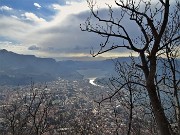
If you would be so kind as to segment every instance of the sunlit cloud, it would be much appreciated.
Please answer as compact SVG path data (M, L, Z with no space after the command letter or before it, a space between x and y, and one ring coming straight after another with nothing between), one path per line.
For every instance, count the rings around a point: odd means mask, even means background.
M2 6L1 5L0 10L4 10L8 11L13 10L13 9L7 6Z
M12 17L4 16L0 16L1 20L0 18L0 36L8 38L10 40L18 41L19 42L23 42L24 38L24 36L25 36L27 32L31 32L31 31L34 27L33 25L26 23L20 20L16 19Z
M34 3L34 6L38 8L39 10L41 8L40 4L36 3Z
M26 12L22 15L25 19L40 24L37 26L18 20L14 22L17 22L16 27L20 29L23 25L27 28L21 37L21 38L15 36L11 38L18 39L23 45L17 47L17 49L14 47L10 48L9 46L8 49L16 51L21 54L23 49L26 54L33 54L42 57L53 57L59 59L62 57L71 58L88 58L92 57L90 53L91 46L97 45L98 49L98 43L100 43L102 39L98 37L94 34L86 33L82 32L79 27L80 23L83 23L89 15L89 9L86 1L79 2L75 1L66 1L66 5L54 4L51 5L52 9L53 9L57 12L54 16L52 20L48 22L34 14L35 13ZM100 55L107 58L112 57L119 56L112 53L107 54L109 55ZM108 6L105 3L103 7L104 8Z
M0 42L0 49L6 49L6 50L15 52L21 54L27 54L26 47L21 44L15 43L13 43L9 41L3 41L5 42Z
M26 12L20 16L25 17L25 19L36 23L46 22L46 20L42 18L39 17L33 13L29 12Z
M86 0L67 0L62 2L54 1L48 3L48 5L42 2L38 1L38 3L32 2L32 6L33 10L18 10L13 7L1 6L0 11L9 11L13 10L13 14L0 14L0 42L2 37L4 37L13 43L9 44L2 43L0 47L6 48L12 51L19 53L23 53L23 49L25 54L31 54L42 57L52 57L56 58L65 57L74 57L78 58L83 57L91 57L90 52L92 46L97 52L99 48L99 44L105 40L105 39L92 33L83 32L79 29L81 23L82 25L90 14L90 11ZM107 4L111 6L116 8L117 6L113 0L96 0L95 8L100 10L109 8ZM100 55L102 57L118 57L129 56L130 53L123 50L119 50ZM130 26L129 21L125 21L124 25L128 27L130 31L130 33L134 34L136 30L129 27ZM50 12L48 17L44 16L44 13L48 11ZM103 13L104 17L108 17L108 12ZM41 10L37 10L38 7ZM15 44L19 42L19 45Z

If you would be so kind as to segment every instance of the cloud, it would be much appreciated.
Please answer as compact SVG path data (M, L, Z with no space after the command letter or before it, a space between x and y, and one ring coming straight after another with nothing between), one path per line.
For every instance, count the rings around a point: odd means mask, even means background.
M62 7L58 4L52 4L52 8L55 10L61 9L59 8Z
M10 16L15 19L19 19L17 16L13 15Z
M6 17L0 20L0 27L2 31L6 31L8 33L4 33L0 31L0 35L2 35L10 38L16 40L22 44L18 49L14 48L13 49L20 54L25 47L24 53L29 54L33 54L42 57L56 57L54 58L63 57L77 57L75 58L82 57L91 57L89 52L92 47L96 50L100 49L98 45L105 40L95 34L86 32L82 32L79 27L81 23L83 23L89 15L89 11L87 3L84 1L80 3L78 2L72 1L67 3L69 5L51 4L52 9L56 10L56 14L52 18L52 20L48 21L44 20L44 19L39 17L35 14L30 12L26 12L21 15L26 20L32 21L37 23L38 25L24 21L23 20ZM35 49L37 51L31 51ZM108 5L104 5L104 7L106 6Z
M28 50L40 50L40 47L36 46L37 45L33 45L29 47Z
M24 49L25 54L33 54L42 57L55 57L53 58L67 57L71 58L74 57L78 58L79 57L87 57L85 58L91 57L90 52L92 46L96 52L100 49L99 44L105 40L105 39L95 34L86 32L82 32L79 27L85 20L89 17L90 13L86 0L79 2L81 0L70 0L62 4L58 3L57 1L50 5L52 11L56 13L52 15L54 16L50 16L51 20L46 19L46 20L38 16L42 14L39 9L37 14L35 11L22 13L21 17L18 16L18 20L16 16L12 17L2 16L0 14L0 36L8 37L8 38L16 41L22 44L17 47L19 48L11 47L13 45L8 45L8 49L14 49L15 52L22 53ZM103 16L104 18L108 18L108 10L105 10L107 6L105 3L108 3L114 7L114 1L110 0L98 0L97 4L100 8L99 14ZM127 50L121 48L111 52L99 56L108 57L129 56L129 53L127 53ZM132 37L138 35L136 31L135 26L130 23L128 18L125 18L123 25L127 28ZM113 13L118 19L119 13L117 7ZM121 44L121 41L112 39L111 41L118 43L116 44ZM92 22L96 24L97 20L93 19ZM112 42L109 45L110 48ZM31 51L35 49L37 51Z
M8 11L13 10L13 9L7 6L2 6L1 5L0 10L3 10Z
M46 22L46 20L37 16L33 13L29 12L26 12L20 16L25 17L25 19L36 23Z
M33 3L35 4L33 5L39 9L42 7L37 3Z
M10 41L0 41L0 45L11 45L13 43Z
M6 49L6 50L15 52L21 54L28 54L27 50L26 52L26 47L21 44L15 43L8 41L1 41L0 44L0 49Z
M0 36L5 37L7 38L5 39L7 39L19 42L23 42L24 39L27 33L31 31L31 30L35 27L30 24L24 22L18 19L14 18L10 16L11 17L5 16L1 16L0 14L0 30L1 28L0 32Z

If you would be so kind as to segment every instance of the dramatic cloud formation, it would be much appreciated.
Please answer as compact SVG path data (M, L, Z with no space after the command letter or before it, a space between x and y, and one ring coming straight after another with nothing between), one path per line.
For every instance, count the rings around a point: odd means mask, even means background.
M104 41L104 39L94 34L86 32L82 32L79 25L84 23L88 16L90 16L90 12L86 0L47 0L34 0L28 1L16 0L16 2L12 2L11 0L2 0L0 4L0 49L7 49L19 53L36 55L42 57L53 57L57 59L61 59L67 57L80 59L84 57L85 59L91 57L90 53L89 53L92 48L97 51L99 48L99 44ZM99 9L101 14L104 18L108 18L107 3L115 8L115 16L119 17L117 6L113 0L96 0ZM113 52L110 52L104 55L101 55L101 57L110 57L127 56L126 50L120 49ZM132 27L132 23L129 23L125 18L124 24L128 29L129 33L133 35L138 35L136 27ZM121 43L120 41L116 40L115 43ZM93 22L96 23L95 19Z

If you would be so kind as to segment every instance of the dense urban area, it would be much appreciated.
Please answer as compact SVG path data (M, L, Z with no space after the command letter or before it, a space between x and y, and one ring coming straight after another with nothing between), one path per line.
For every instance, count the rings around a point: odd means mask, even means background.
M128 122L128 114L124 113L129 110L123 110L120 106L120 102L116 101L110 102L105 102L100 105L95 100L101 100L102 96L106 96L108 92L110 92L108 87L102 86L96 86L92 79L90 81L87 79L75 81L69 81L59 78L57 81L49 82L45 84L32 84L28 86L21 86L11 87L5 86L1 87L0 100L1 105L0 126L0 134L18 134L16 135L25 134L40 134L47 135L51 134L55 135L62 134L104 134L106 135L111 134L115 134L118 130L122 135L126 133L127 126ZM138 121L135 122L136 126L137 128ZM138 119L139 116L134 116Z

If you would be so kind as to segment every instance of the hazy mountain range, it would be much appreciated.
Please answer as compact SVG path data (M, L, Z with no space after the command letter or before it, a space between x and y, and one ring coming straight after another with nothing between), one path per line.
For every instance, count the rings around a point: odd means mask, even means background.
M104 76L111 73L114 69L114 65L112 60L94 61L70 61L72 60L64 61L55 61L54 59L50 58L40 58L36 57L33 55L22 55L11 52L4 49L0 51L0 85L18 85L29 84L32 82L30 81L37 82L45 82L54 80L58 78L59 77L66 79L74 80L86 78L90 77L103 76ZM122 58L124 60L129 58Z
M113 60L111 59L99 61L75 61L71 60L61 61L56 61L55 59L49 58L40 58L33 55L23 55L8 51L4 49L0 51L0 85L20 85L29 84L32 82L46 82L50 81L55 80L59 77L64 79L71 80L77 80L87 78L104 77L108 76L109 77L116 72L114 70L115 66L115 65L113 61L128 62L132 61L128 57L118 58ZM180 60L178 60L179 66L180 64ZM139 59L135 58L136 62ZM158 63L158 65L162 65L160 64Z

